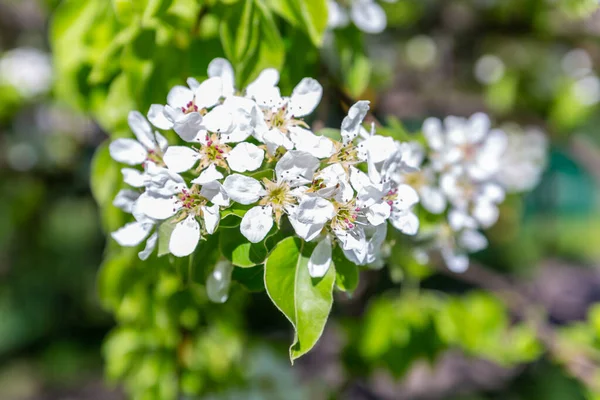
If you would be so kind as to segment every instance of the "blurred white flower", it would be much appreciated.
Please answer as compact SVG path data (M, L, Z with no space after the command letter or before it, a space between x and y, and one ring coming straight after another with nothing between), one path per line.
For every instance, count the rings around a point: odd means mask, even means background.
M548 141L544 132L537 128L529 128L522 132L512 132L508 134L508 145L506 150L502 157L501 167L497 175L498 180L509 192L519 192L528 191L532 189L538 184L547 162Z
M485 55L480 58L477 61L474 68L474 73L476 78L480 83L485 84L492 84L498 82L504 76L505 72L505 66L502 60L498 57L494 55Z
M333 0L328 0L328 27L332 29L344 27L348 25L350 20L363 32L371 34L376 34L381 33L386 27L387 23L387 19L384 9L374 0L350 0L348 8ZM389 3L394 3L398 0L383 0Z
M4 53L0 59L0 83L13 86L24 98L31 98L48 92L52 83L52 68L49 54L36 49L23 47L25 48L17 48Z

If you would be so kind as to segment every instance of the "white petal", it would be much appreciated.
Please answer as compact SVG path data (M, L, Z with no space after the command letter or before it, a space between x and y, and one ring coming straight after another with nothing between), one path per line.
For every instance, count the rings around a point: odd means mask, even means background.
M143 250L138 253L138 257L142 260L147 260L156 247L158 239L158 234L159 233L155 232L147 239L145 248Z
M173 128L178 135L186 142L198 142L200 137L205 135L205 131L202 125L202 117L199 113L195 112L191 112L191 113L183 115L175 120L174 126Z
M391 213L391 207L387 203L383 202L381 203L377 203L373 205L367 209L366 216L369 222L374 226L378 226L382 224L390 217Z
M407 211L408 212L395 213L390 217L390 221L394 227L401 232L407 235L414 235L418 232L419 226L419 220L417 216L413 212Z
M212 77L202 82L198 88L194 91L195 95L195 104L199 109L211 107L219 103L222 93L222 82L220 77Z
M322 97L323 89L320 83L314 79L310 78L303 78L300 82L294 89L290 98L288 114L294 117L300 117L305 116L313 112L320 102Z
M296 216L299 221L306 224L323 224L335 216L335 209L332 203L325 199L318 197L305 197L298 206Z
M386 137L378 135L375 135L370 137L359 145L363 145L367 155L372 162L376 164L382 163L393 155L397 150L394 140L390 137Z
M204 128L210 132L226 132L230 130L232 126L233 122L233 116L229 108L223 105L219 105L214 108L208 113L203 117L202 124Z
M332 247L331 240L328 234L324 239L319 242L313 251L311 255L308 263L308 267L309 273L312 278L319 278L324 276L328 270L330 266L332 259Z
M223 184L225 190L231 199L241 204L248 205L256 202L265 192L260 182L253 178L237 174L232 174L226 178Z
M443 212L446 208L447 203L445 197L442 192L438 188L430 187L421 187L419 199L421 203L426 210L434 214L439 214Z
M441 251L442 256L447 265L450 270L456 273L461 273L465 272L468 268L469 264L469 259L467 255L459 253L457 253L451 249L443 248Z
M165 152L169 145L167 139L161 134L157 131L155 131L154 134L156 142L159 148L162 152Z
M355 139L358 135L360 131L361 125L369 109L369 101L359 101L351 106L346 117L343 120L341 126L341 134L344 144L348 143Z
M182 86L174 86L169 92L167 96L167 103L173 108L177 109L181 109L182 107L186 107L189 102L194 100L194 93L189 88Z
M233 95L235 91L235 77L233 68L229 61L223 58L215 58L209 63L207 72L209 77L220 77L222 82L222 95L226 97Z
M140 193L132 190L126 189L121 189L117 194L112 204L116 207L128 213L131 213L135 202L140 195Z
M140 112L136 111L131 111L128 115L128 123L130 127L134 133L137 139L146 149L151 150L155 148L156 146L153 133L152 128L144 116Z
M443 149L445 142L443 134L443 130L441 121L439 119L430 117L425 120L423 124L423 133L425 137L430 148L434 150L439 151Z
M178 173L187 171L191 169L196 163L200 157L198 152L189 147L181 146L170 146L167 150L164 155L163 160L169 169L174 172Z
M291 215L289 215L288 218L296 234L303 239L307 241L311 241L316 238L320 234L324 227L324 224L306 224L298 221L298 219Z
M177 205L177 201L175 197L161 197L152 195L147 192L145 192L138 198L137 203L140 212L149 217L158 220L163 220L172 217L180 207Z
M402 210L408 209L418 203L419 199L418 193L410 185L402 184L397 187L397 204L394 204L395 207Z
M499 216L499 212L498 207L494 203L487 201L478 201L473 210L473 216L479 223L481 227L485 228L489 228L497 222Z
M220 220L220 209L218 205L211 206L202 206L201 208L203 212L204 220L204 225L206 230L208 234L213 234Z
M218 303L223 303L228 299L229 289L231 282L231 277L233 270L233 265L228 261L221 261L216 264L214 269L207 279L206 284L207 297L213 302Z
M228 207L230 204L230 200L228 195L222 184L217 181L213 181L203 185L200 192L202 196L206 198L214 204L219 206Z
M165 130L172 129L173 125L172 121L165 116L165 110L163 105L156 104L152 104L149 110L147 115L148 119L155 127Z
M268 154L274 154L280 146L286 149L291 149L294 147L294 143L283 133L278 129L274 128L267 131L262 135L262 139L267 146Z
M459 231L466 228L469 229L475 229L477 226L477 222L464 210L454 208L449 211L448 216L448 221L451 228L455 231Z
M343 27L347 26L349 22L349 18L345 10L334 0L328 0L327 5L328 3L328 19L327 26L332 29Z
M480 251L484 249L488 246L488 242L486 237L480 232L476 230L464 230L460 235L458 239L458 244L463 248L468 251L473 253Z
M355 0L352 5L350 12L352 20L357 27L364 32L374 34L382 32L385 28L387 24L386 14L382 8L378 4L371 0Z
M258 96L260 97L262 91L267 91L271 90L278 84L279 80L279 72L273 68L269 68L262 71L256 79L247 86L246 91L246 95L251 98Z
M250 242L255 243L262 241L271 229L274 223L272 213L272 208L269 206L264 207L260 206L256 206L247 211L242 220L240 226L240 231Z
M229 167L234 171L238 172L255 171L262 165L264 158L264 151L255 145L247 142L243 142L235 146L228 155L227 160Z
M169 243L169 250L175 257L184 257L193 253L200 239L200 226L193 215L189 215L186 219L176 224L171 235Z
M196 90L197 90L200 85L200 84L197 79L196 79L192 77L188 77L186 80L186 82L191 90L194 92Z
M116 231L111 233L111 237L120 245L126 247L131 247L139 245L148 235L153 228L153 224L144 224L137 222L132 222L125 225Z
M147 156L147 150L136 140L129 138L120 138L111 142L109 146L109 152L111 156L115 161L130 165L138 165L144 162Z
M147 177L144 173L136 169L130 168L122 168L121 171L123 178L124 182L129 185L135 187L142 187L145 185Z
M205 169L202 172L199 176L192 181L192 183L197 184L204 185L218 180L223 178L223 174L217 170L215 165L211 164Z
M490 129L491 123L489 118L486 114L479 112L481 113L476 113L471 116L468 121L467 137L467 141L471 143L477 143L481 141L486 135Z
M278 181L288 181L292 186L296 186L308 183L312 181L314 174L321 162L315 157L309 153L300 151L292 151L287 152L276 164L275 170Z
M296 150L305 151L320 159L330 157L335 151L334 145L332 140L323 136L318 136L306 129L296 126L289 128L290 139L294 142Z

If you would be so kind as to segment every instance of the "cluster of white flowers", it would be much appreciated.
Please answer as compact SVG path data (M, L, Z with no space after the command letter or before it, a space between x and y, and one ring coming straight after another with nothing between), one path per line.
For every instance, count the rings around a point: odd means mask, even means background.
M174 256L183 257L192 254L202 237L216 233L222 215L230 208L245 211L239 229L248 242L261 242L287 219L298 237L317 243L309 262L309 270L312 277L324 276L331 263L333 246L340 246L347 258L358 265L366 265L377 260L387 232L387 222L405 234L415 235L420 221L412 210L420 197L410 185L409 176L417 170L405 161L407 150L406 145L365 130L362 125L369 108L368 101L359 101L350 108L341 125L340 141L314 134L302 118L312 113L321 100L323 87L314 79L304 78L288 97L281 95L278 87L279 73L271 68L264 71L244 90L235 89L233 68L225 59L214 59L208 67L208 79L201 83L192 78L188 79L188 87L176 86L170 90L166 105L152 105L146 118L137 111L129 113L129 124L136 138L120 138L111 142L109 148L112 159L129 166L122 169L124 182L132 188L120 190L114 201L114 205L133 215L134 220L111 234L121 246L137 246L146 239L145 249L138 254L144 260L153 252L158 240L157 226L163 222L175 225L169 240L169 250ZM175 131L186 145L171 145L155 128Z
M409 177L409 182L421 195L421 204L428 211L434 214L445 213L442 222L434 224L421 231L419 237L426 240L434 249L438 250L451 271L461 272L467 269L469 262L468 254L482 250L488 246L488 240L479 230L489 228L497 222L499 215L498 205L504 201L506 192L518 192L532 189L537 183L543 170L546 151L545 136L539 132L524 134L515 133L508 135L504 130L492 129L489 117L481 112L466 118L450 116L443 121L435 118L428 118L423 125L423 132L428 148L426 152L418 144L412 144L412 166L420 168ZM421 256L426 253L419 247L418 252ZM421 166L426 154L427 162Z
M0 84L13 86L18 91L20 95L27 99L44 94L49 91L52 84L52 68L50 56L46 53L34 48L23 47L10 50L1 55L0 60Z
M383 32L387 24L387 19L384 9L374 0L352 0L343 2L339 2L335 0L328 0L328 27L332 29L347 27L351 21L355 24L357 28L366 33L373 34L377 34ZM398 0L382 0L388 3L394 3Z

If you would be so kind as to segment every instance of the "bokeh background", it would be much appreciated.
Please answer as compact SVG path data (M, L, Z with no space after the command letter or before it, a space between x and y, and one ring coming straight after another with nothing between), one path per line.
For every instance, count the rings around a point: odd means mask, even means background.
M476 259L497 274L482 277L494 289L496 275L509 276L545 309L568 354L591 351L590 359L598 356L600 331L600 285L600 13L591 13L577 1L565 1L565 8L544 0L401 0L394 4L383 4L388 14L388 31L365 39L369 63L357 63L345 84L349 92L371 100L379 119L398 118L410 130L418 130L425 116L466 115L484 110L508 130L542 129L550 140L547 165L539 186L531 194L510 197L502 208L501 221L487 233L493 246ZM101 220L90 190L90 164L95 150L108 136L91 117L63 100L66 82L55 73L49 40L49 20L60 2L55 0L0 0L0 399L125 399L121 386L105 380L101 344L116 322L98 298L98 273L105 243ZM231 322L209 331L197 351L203 358L197 374L206 374L206 387L226 387L208 398L282 399L329 398L356 399L591 399L590 388L572 376L572 368L585 370L584 375L600 380L596 365L573 365L544 354L525 335L501 338L502 327L515 318L490 296L472 290L481 279L462 281L431 270L404 266L388 275L376 271L363 274L363 282L353 297L339 296L324 336L313 352L290 368L284 349L290 334L286 321L260 293L231 298ZM438 343L432 333L440 308L436 298L419 293L414 281L427 290L466 294L445 311L448 325L468 326L456 347ZM334 94L325 95L325 120L336 127L343 115ZM235 359L244 365L242 373L232 373L226 360ZM160 379L160 372L146 371L133 380ZM366 83L351 77L367 73L373 78ZM111 363L108 376L120 375ZM334 58L324 50L323 59ZM124 105L113 97L115 107Z

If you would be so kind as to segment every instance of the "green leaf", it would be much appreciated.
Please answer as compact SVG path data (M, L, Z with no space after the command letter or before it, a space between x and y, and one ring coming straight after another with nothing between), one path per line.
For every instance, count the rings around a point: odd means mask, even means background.
M226 8L226 12L222 20L220 28L222 46L227 57L235 67L242 64L244 60L253 54L256 48L259 31L259 23L257 14L254 6L255 0L245 0L243 6L230 6Z
M332 258L335 266L336 276L336 286L341 290L345 292L353 292L356 288L358 286L359 276L358 266L346 258L340 246L336 246L333 250Z
M290 349L290 358L292 362L308 352L317 342L323 331L333 303L333 287L335 279L335 271L331 267L322 279L311 279L308 270L308 262L315 245L305 243L298 238L288 237L277 244L265 263L265 286L268 294L272 301L294 326L296 332L294 341Z
M255 266L264 262L267 256L267 250L264 242L254 243L249 242L241 233L239 228L234 228L230 229L220 229L220 246L222 254L236 266L244 268L247 268Z
M161 223L158 228L158 253L157 253L159 257L170 253L169 248L169 244L171 235L174 229L176 224L174 221L177 217L175 216Z
M94 198L101 208L111 204L117 191L122 178L121 177L120 169L116 162L111 158L108 147L108 140L100 145L96 150L91 163L91 171L90 184L92 193Z
M290 23L306 32L315 46L320 47L322 43L324 34L327 28L328 12L328 8L326 0L313 0L309 1L301 0L266 0L268 6Z
M271 10L265 6L263 0L254 0L255 6L255 11L254 22L258 29L259 33L256 37L252 36L252 40L256 39L256 45L253 52L247 53L242 63L236 66L240 87L244 87L258 76L260 72L266 68L270 68L281 69L285 58L285 50L284 43L273 17Z
M242 285L248 290L252 292L260 292L265 290L264 279L264 265L261 264L257 266L249 268L240 268L238 267L234 268L232 275L232 279L236 281Z

